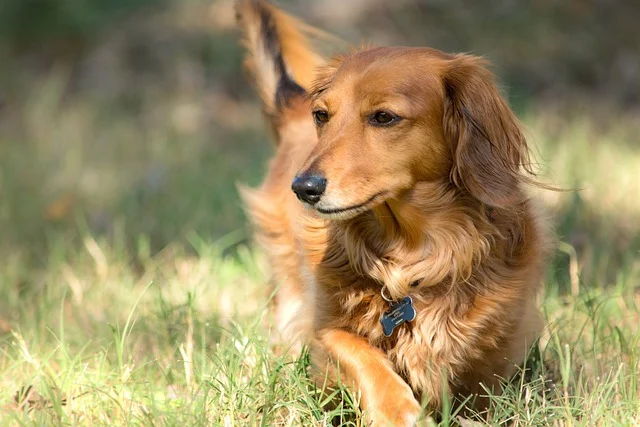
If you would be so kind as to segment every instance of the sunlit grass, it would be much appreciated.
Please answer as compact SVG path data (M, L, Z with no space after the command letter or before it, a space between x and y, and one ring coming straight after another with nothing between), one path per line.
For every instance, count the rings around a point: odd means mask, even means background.
M11 331L5 331L0 359L0 417L6 425L78 424L89 425L175 425L182 422L191 425L324 425L336 416L360 426L351 397L340 390L342 406L328 407L328 398L313 386L305 373L308 362L304 354L297 360L275 356L268 347L269 319L263 261L249 250L240 249L237 256L222 257L219 244L198 242L194 252L171 247L151 258L142 250L132 256L112 251L109 244L87 237L83 248L77 252L60 249L34 278L36 288L22 291L10 274L21 268L17 259L11 268L2 270L2 291L11 315ZM492 421L498 423L513 421L518 425L633 425L638 422L639 400L638 365L640 296L632 283L623 277L611 287L585 290L576 298L558 293L555 283L548 283L542 306L549 325L542 342L544 356L557 380L552 387L541 378L512 384L505 395L493 397ZM25 400L16 399L17 392L30 385L36 390ZM143 259L142 265L131 264L132 258Z
M268 272L262 254L250 245L235 182L259 183L271 147L254 100L233 99L204 83L188 88L155 81L123 101L88 91L72 92L69 71L60 69L36 83L0 120L0 423L4 425L290 425L365 424L352 396L344 390L318 390L307 377L308 357L282 358L268 347L270 326ZM640 160L638 126L633 117L597 116L588 110L573 116L533 109L524 119L543 166L542 180L581 191L539 193L557 228L560 245L549 267L540 306L549 325L541 340L546 365L539 376L510 384L506 394L492 397L491 423L521 425L640 425L640 224ZM456 423L456 409L454 405L442 425Z

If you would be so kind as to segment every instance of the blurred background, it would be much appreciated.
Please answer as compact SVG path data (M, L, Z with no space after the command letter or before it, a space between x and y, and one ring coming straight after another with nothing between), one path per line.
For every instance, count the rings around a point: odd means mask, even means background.
M272 148L255 95L241 71L242 53L231 0L2 0L0 7L0 255L3 280L27 292L31 288L43 289L52 257L86 249L86 234L116 249L134 267L142 256L152 256L172 244L193 252L193 240L223 242L227 251L250 237L234 183L259 184ZM604 0L473 1L469 0L326 0L319 2L282 0L277 3L299 17L356 45L368 40L376 44L428 45L450 52L469 52L486 56L493 64L510 102L527 127L545 182L582 190L541 195L557 227L561 243L550 275L565 287L615 284L623 276L637 279L640 268L640 70L640 2ZM12 309L0 302L0 321ZM336 47L320 47L329 54Z

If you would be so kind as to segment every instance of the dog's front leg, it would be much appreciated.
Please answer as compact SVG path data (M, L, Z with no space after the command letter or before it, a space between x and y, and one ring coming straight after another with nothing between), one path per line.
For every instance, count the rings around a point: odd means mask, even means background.
M363 338L348 332L336 329L325 329L317 333L312 352L313 361L316 368L329 372L332 381L337 381L339 376L341 381L361 393L361 406L367 413L372 426L414 426L420 414L421 408L408 385L393 369L382 351L373 347Z

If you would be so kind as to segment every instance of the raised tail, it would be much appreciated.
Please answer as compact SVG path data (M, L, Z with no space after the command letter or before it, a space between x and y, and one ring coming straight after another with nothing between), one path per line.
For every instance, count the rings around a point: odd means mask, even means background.
M306 35L318 31L286 14L265 0L238 0L235 5L239 23L244 33L244 45L248 49L244 64L247 70L251 73L265 112L273 121L281 111L293 98L306 96L306 92L314 77L314 69L323 63L323 58L311 49Z

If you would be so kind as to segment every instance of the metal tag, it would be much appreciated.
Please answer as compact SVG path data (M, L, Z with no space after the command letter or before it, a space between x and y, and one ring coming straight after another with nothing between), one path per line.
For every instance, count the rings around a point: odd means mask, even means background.
M409 322L414 320L416 316L416 311L413 305L412 297L406 295L402 300L395 302L391 302L389 310L382 315L380 319L383 328L383 332L386 337L391 336L395 328L406 322Z

